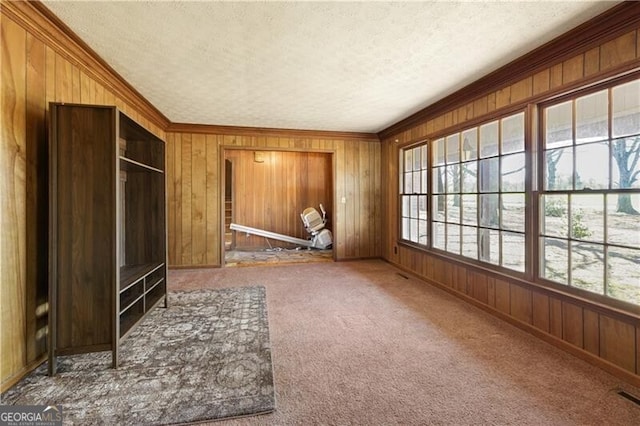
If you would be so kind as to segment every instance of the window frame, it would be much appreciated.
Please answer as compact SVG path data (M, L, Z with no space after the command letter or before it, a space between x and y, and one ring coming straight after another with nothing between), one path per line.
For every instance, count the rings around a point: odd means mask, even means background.
M433 245L433 202L434 194L432 185L434 168L433 161L433 146L434 142L452 135L459 134L474 127L479 129L482 125L487 124L522 113L524 114L524 145L525 169L530 171L532 166L531 141L531 119L533 115L528 105L514 105L497 110L491 113L442 130L427 139L422 139L418 141L411 141L398 147L398 164L399 168L397 176L398 200L397 217L398 237L396 243L434 254L476 267L493 271L500 274L520 279L533 280L533 271L531 259L531 237L530 230L532 221L530 215L526 213L532 209L531 185L532 185L531 173L525 172L525 178L524 201L525 205L524 226L524 271L520 271L436 248ZM404 173L404 150L427 144L428 158L427 169L429 173L429 177L427 197L427 227L428 231L427 246L403 238L402 194L400 190ZM499 158L503 155L499 152L494 158ZM480 160L479 151L479 140L478 143L478 160ZM495 228L499 233L503 228ZM479 222L475 228L479 229ZM479 195L479 187L476 191ZM499 190L496 194L502 194ZM462 230L462 220L460 224Z
M433 194L431 181L429 185L428 200L428 245L424 246L402 239L401 204L398 205L398 233L397 244L419 250L440 258L456 262L469 268L491 274L497 278L507 279L515 283L520 282L526 286L533 286L559 298L571 297L571 300L581 300L593 309L615 310L640 316L640 305L545 279L540 272L540 237L541 229L540 194L544 186L544 157L543 124L540 118L544 107L605 89L611 90L615 86L640 79L640 70L636 69L630 71L587 81L569 87L563 92L550 92L538 95L528 99L524 102L507 106L459 124L452 125L430 135L428 139L408 141L400 145L397 152L402 153L406 148L426 143L429 151L429 181L433 180L432 147L433 141L455 133L460 133L467 129L521 112L525 113L524 127L525 161L527 171L525 175L525 269L524 273L442 250L433 247L433 215L432 208ZM623 192L625 190L617 189L608 191Z
M534 236L532 244L534 283L544 287L555 289L561 292L571 294L602 305L638 314L640 313L640 304L630 302L607 295L607 261L603 261L603 273L602 294L577 287L571 285L571 273L572 265L570 256L567 267L567 283L560 283L549 279L544 276L542 269L544 264L542 258L543 221L545 217L542 213L543 204L542 200L545 195L554 195L567 196L568 204L571 204L572 195L603 195L603 208L607 208L606 199L609 194L613 195L622 193L631 194L640 194L640 188L615 188L612 184L615 164L609 146L608 171L609 188L576 189L576 176L577 172L575 147L599 142L576 143L577 136L573 135L570 147L574 148L572 152L572 189L546 189L545 184L546 171L545 156L545 111L548 107L559 105L565 102L571 102L572 108L572 135L576 130L576 101L580 98L595 94L601 91L607 91L608 106L607 115L608 130L607 137L601 141L610 143L621 137L613 137L612 120L613 122L612 99L613 89L617 86L632 82L640 79L640 70L625 75L621 75L589 85L585 85L561 95L543 100L535 104L536 112L535 117L537 121L536 132L537 132L536 143L537 150L535 158L537 164L535 180L536 191L530 195L534 196L533 227ZM607 242L607 225L605 217L604 221L602 243L594 243L602 246L604 256L609 247L624 248L624 245ZM568 236L562 239L567 241L569 247L574 241L579 243L585 240L578 238L573 238L568 230ZM608 214L603 209L603 217Z

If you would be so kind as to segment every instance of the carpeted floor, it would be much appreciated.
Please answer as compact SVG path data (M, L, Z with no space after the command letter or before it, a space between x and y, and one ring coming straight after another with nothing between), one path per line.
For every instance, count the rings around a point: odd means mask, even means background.
M130 425L183 423L271 412L275 407L271 353L264 287L242 287L238 288L169 292L169 308L156 308L122 343L121 364L118 369L110 369L110 352L59 357L58 376L46 376L46 363L2 396L2 404L38 404L63 406L64 424L81 424Z
M172 270L169 275L170 289L214 288L264 283L267 292L278 409L271 414L217 422L212 426L265 425L640 425L640 406L618 395L619 388L640 397L640 390L442 291L414 278L404 279L397 269L382 261L332 262L203 270Z

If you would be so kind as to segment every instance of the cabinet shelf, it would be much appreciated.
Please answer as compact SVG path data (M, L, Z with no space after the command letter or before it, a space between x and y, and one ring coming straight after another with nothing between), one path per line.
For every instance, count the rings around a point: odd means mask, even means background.
M144 277L156 271L164 265L161 261L156 263L152 263L136 265L128 265L120 268L120 292L124 291Z
M124 156L120 156L120 170L131 172L151 172L164 173L164 171L146 164L133 160Z

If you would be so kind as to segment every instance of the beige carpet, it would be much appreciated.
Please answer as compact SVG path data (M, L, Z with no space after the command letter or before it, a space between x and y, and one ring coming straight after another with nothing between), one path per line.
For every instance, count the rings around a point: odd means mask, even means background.
M236 286L265 285L267 294L277 407L273 414L219 422L214 425L424 425L640 425L640 407L616 394L621 388L639 397L640 390L493 317L440 290L413 278L405 279L389 264L376 260L351 262L170 271L169 286L171 290Z

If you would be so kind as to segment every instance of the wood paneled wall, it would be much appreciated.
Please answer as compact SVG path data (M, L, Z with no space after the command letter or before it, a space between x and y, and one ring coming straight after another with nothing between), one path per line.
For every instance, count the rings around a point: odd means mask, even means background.
M334 235L334 257L339 260L375 257L381 256L381 235L379 231L382 221L380 157L380 143L375 140L352 138L328 138L324 133L315 137L307 132L298 134L286 131L269 133L256 129L253 135L249 129L233 135L233 129L225 129L225 133L216 133L214 125L208 133L205 127L194 126L194 131L166 132L167 147L169 252L169 265L176 267L203 266L221 266L223 229L222 204L224 193L221 180L224 174L224 152L254 148L269 151L293 151L329 154L333 156L333 201L331 216L331 230ZM242 185L237 185L236 190L243 191ZM281 173L291 173L287 169Z
M136 99L139 105L147 103L135 93L125 93L126 87L115 74L105 80L105 70L98 64L93 65L73 52L78 49L76 42L54 26L28 3L3 1L0 18L1 40L1 73L0 97L1 101L0 188L0 277L0 361L1 390L6 389L41 359L46 350L47 300L47 263L48 193L47 164L48 160L46 122L48 103L53 101L95 104L116 105L134 119L158 136L164 138L162 117L142 112L129 100ZM50 25L45 31L42 25Z
M634 29L612 38L606 37L573 56L557 62L553 62L516 82L504 86L498 80L482 96L467 99L395 134L387 135L382 142L384 224L383 257L399 267L431 282L560 347L636 384L640 384L640 319L636 316L618 311L565 294L502 275L442 256L399 244L398 205L398 150L403 146L441 134L448 129L508 108L524 106L591 82L640 67L640 30Z
M225 158L232 163L232 188L233 222L307 240L308 235L300 218L300 213L306 208L311 206L319 210L319 204L323 204L328 217L327 230L332 228L331 220L333 209L333 191L332 154L315 152L275 151L233 150L225 150ZM251 249L270 248L264 237L237 233L235 249ZM293 248L294 244L273 240L271 244L278 247ZM261 156L261 162L254 161L256 153Z

